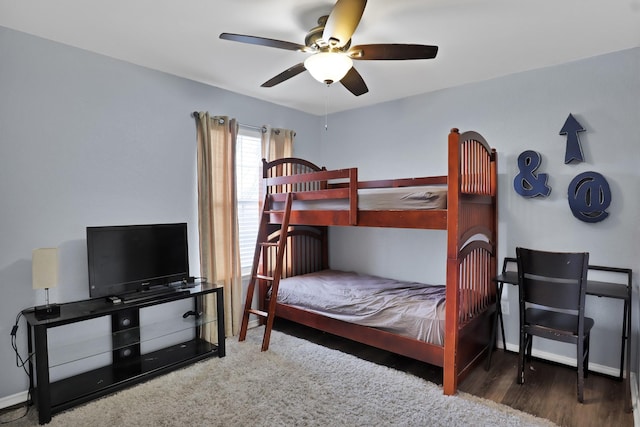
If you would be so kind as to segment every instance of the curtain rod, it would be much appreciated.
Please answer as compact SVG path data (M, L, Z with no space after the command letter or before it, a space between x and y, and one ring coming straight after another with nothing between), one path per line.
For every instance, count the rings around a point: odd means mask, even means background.
M260 126L238 123L239 126L242 127L262 132L263 133L267 132L267 127L265 126ZM199 112L195 111L192 114L193 118L198 117Z
M246 124L240 123L239 122L239 126L242 127L258 131L265 133L267 130L266 126L259 126Z

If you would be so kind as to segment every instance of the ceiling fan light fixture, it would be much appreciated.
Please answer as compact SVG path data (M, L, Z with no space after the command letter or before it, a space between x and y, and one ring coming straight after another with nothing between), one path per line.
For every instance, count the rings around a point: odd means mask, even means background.
M308 57L304 62L305 67L316 80L322 83L330 84L341 80L353 66L353 62L351 58L345 54L333 52L320 52Z

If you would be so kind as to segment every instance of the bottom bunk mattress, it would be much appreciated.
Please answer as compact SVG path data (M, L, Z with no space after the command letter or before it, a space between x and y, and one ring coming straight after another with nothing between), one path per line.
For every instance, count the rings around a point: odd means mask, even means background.
M279 303L290 305L318 313L325 316L352 323L372 327L438 345L444 345L445 304L445 286L407 282L350 272L331 270L323 270L318 272L285 278L280 281L277 299Z
M358 189L358 210L434 210L447 208L447 185L433 185L431 186L397 187L390 188ZM350 206L349 199L340 198L338 199L298 200L293 201L293 210L348 210ZM274 210L284 210L284 202L278 202L273 205Z

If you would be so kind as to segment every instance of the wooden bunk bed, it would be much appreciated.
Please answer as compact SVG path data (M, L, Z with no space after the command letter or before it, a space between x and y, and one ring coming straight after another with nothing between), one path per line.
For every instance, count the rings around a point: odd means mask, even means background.
M435 365L443 368L443 392L448 395L456 393L458 382L486 356L491 333L491 322L496 302L496 294L492 279L496 273L497 214L497 155L480 134L452 129L448 139L448 175L428 177L358 182L356 168L327 170L302 159L286 158L264 164L263 189L266 195L263 215L268 223L271 249L256 251L257 268L262 278L271 276L276 285L280 279L328 269L328 226L388 227L447 230L446 284L444 314L444 344L435 344L372 327L347 322L296 306L275 301L274 317L280 317L340 336ZM438 205L434 208L361 208L359 199L370 189L416 188L420 186L435 186L441 189L446 198L446 206ZM269 306L272 284L267 280L259 281L260 311ZM285 252L279 266L275 260L280 227L284 222L287 232ZM344 207L323 207L326 201L343 201ZM289 209L282 210L288 198L293 201ZM315 203L310 207L303 204Z

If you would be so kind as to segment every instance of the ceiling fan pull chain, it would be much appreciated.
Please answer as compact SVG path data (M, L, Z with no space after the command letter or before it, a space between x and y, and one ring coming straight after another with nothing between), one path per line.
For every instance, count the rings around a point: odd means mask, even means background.
M328 93L330 85L331 84L326 84L327 91L326 89L325 94L325 131L329 130L328 129Z

